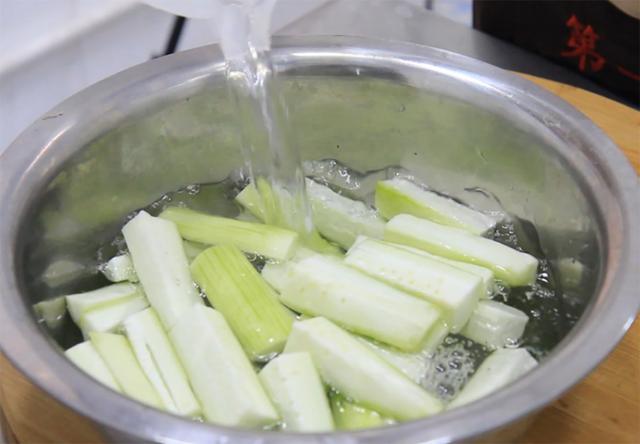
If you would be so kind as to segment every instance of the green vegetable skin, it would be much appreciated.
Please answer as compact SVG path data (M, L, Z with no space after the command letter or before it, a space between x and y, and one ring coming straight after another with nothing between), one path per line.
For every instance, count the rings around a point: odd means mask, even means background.
M433 221L433 222L459 228L480 235L493 228L496 223L495 218L458 203L452 199L441 196L433 192L425 190L405 179L397 178L390 180L378 182L376 186L375 203L376 207L385 218L390 219L399 214L408 214Z
M125 336L115 334L96 332L90 332L91 342L108 367L123 393L130 397L143 403L161 409L165 408L158 394L146 377L135 356L129 342Z
M295 262L288 263L286 267L286 275L283 280L284 285L279 296L280 300L290 308L308 315L324 316L352 331L394 346L405 351L417 351L430 330L440 318L440 311L430 303L407 294L376 280L345 265L336 258L319 255L314 255Z
M153 308L149 308L127 318L124 322L124 329L140 364L147 377L161 398L167 410L185 416L194 417L200 414L200 407L191 389L185 372Z
M306 351L311 355L314 363L323 381L359 404L399 420L408 420L432 415L442 410L442 403L381 358L350 334L325 318L319 317L295 323L284 352L289 353Z
M402 214L392 218L385 226L384 239L391 242L402 244L421 249L433 254L486 267L492 270L497 278L501 279L511 286L521 286L530 285L535 281L538 263L536 258L526 253L521 252L494 241L467 232L463 230L438 224L406 214Z
M346 264L388 284L435 304L443 310L443 315L453 333L459 332L467 322L483 292L483 285L480 277L434 259L397 247L390 243L368 238L361 238L347 253L345 260Z
M194 305L184 315L170 332L170 336L183 365L188 375L195 394L201 404L204 416L207 420L220 425L254 427L270 425L279 420L277 413L267 396L249 360L222 315L215 310L201 305Z
M379 413L356 404L346 398L340 394L333 392L330 396L331 408L336 427L341 430L356 430L379 427L384 425L393 423L393 421L383 418Z
M191 266L193 278L204 291L212 305L223 315L250 358L258 361L267 359L274 353L280 352L283 348L292 325L293 317L279 301L275 293L238 248L230 245L222 245L209 248L199 255L193 262Z
M260 372L259 376L265 389L283 418L285 430L305 432L324 432L333 430L334 426L331 413L323 385L311 359L309 353L287 353L279 356L271 360Z
M285 260L293 255L298 241L298 234L292 231L278 227L241 221L222 217L208 215L183 208L171 207L162 212L160 217L174 222L182 236L187 240L197 242L214 245L219 244L232 244L244 252L253 253L279 260Z

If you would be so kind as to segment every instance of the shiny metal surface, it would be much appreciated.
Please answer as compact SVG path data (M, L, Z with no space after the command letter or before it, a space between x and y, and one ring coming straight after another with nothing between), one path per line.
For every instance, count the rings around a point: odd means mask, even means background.
M574 385L605 357L631 325L640 304L637 296L640 249L638 186L636 175L614 144L582 114L551 94L518 77L472 59L426 47L349 38L278 39L273 62L284 77L302 159L334 158L362 172L397 164L410 169L434 187L486 209L496 206L495 200L468 189L479 187L496 196L507 211L536 225L541 247L552 261L567 257L584 262L588 277L571 295L573 302L586 309L575 327L535 371L498 393L467 406L433 417L382 429L350 433L299 435L241 430L188 421L135 403L92 381L64 359L60 348L35 320L30 304L71 289L89 288L97 283L95 251L117 233L125 215L171 190L191 183L220 181L241 164L231 111L227 102L221 56L215 47L205 47L146 63L108 79L67 100L31 126L0 157L0 349L30 379L66 405L96 421L117 439L169 442L405 442L508 438L526 418ZM228 213L236 211L217 195L208 196L211 206Z

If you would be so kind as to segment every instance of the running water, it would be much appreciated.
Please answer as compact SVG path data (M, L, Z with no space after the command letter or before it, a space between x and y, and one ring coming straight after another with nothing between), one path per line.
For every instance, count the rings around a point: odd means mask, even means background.
M298 152L288 120L287 108L270 57L270 22L276 0L193 0L186 2L179 0L144 0L153 6L181 15L200 18L213 16L220 36L220 44L227 63L227 82L232 102L235 108L243 155L252 183L257 185L262 202L266 223L285 227L296 231L306 237L312 233L313 226L306 198L304 176Z

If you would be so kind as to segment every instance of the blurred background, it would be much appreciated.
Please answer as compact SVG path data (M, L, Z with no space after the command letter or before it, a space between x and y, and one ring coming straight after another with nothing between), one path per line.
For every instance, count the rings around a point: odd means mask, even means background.
M271 27L276 34L346 34L400 40L436 46L471 56L505 68L537 75L576 85L633 106L638 107L638 19L631 19L640 4L640 0L617 0L621 5L612 6L607 0L572 1L430 0L278 0ZM182 19L132 0L0 0L0 152L28 125L55 105L76 92L114 73L164 54L217 42L217 30L210 19ZM628 43L631 59L616 46L612 50L626 65L610 61L605 65L595 43L610 36ZM604 19L620 31L620 21L629 16L631 25L624 29L621 37L615 36L602 25L596 28L597 36L588 33L589 20ZM612 78L606 81L610 65ZM572 16L577 16L573 24L568 23ZM624 68L628 76L619 75Z

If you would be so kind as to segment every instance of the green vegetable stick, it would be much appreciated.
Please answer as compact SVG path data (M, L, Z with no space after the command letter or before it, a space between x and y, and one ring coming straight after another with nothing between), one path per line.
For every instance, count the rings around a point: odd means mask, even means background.
M482 281L480 277L432 258L414 253L386 242L368 238L362 238L348 251L344 263L368 275L439 306L443 311L443 315L453 333L459 332L464 326L474 310L483 291Z
M200 213L184 208L170 207L160 214L161 218L172 221L176 224L181 235L186 239L191 241L214 245L222 244L227 245L234 245L244 252L253 253L279 260L287 259L293 255L298 241L298 234L293 231L273 226L242 221Z
M161 409L165 408L158 394L145 375L136 358L129 342L126 337L116 334L96 332L90 332L91 342L110 370L118 384L121 388L123 393L132 398L143 403Z
M121 393L121 390L113 375L102 358L98 353L90 341L85 341L70 348L65 351L67 358L89 375L103 384L116 391Z
M257 427L271 425L278 421L278 415L266 394L249 360L222 315L215 310L201 305L194 305L182 317L171 331L170 336L188 376L196 396L200 401L205 419L216 424L230 426Z
M530 285L535 281L538 263L537 259L529 254L518 251L495 241L471 234L463 230L438 224L406 214L402 214L392 218L385 226L384 240L402 244L421 249L433 254L486 267L492 270L497 278L504 280L508 284L514 286L521 286Z
M137 274L151 305L155 310L160 318L165 329L170 330L184 312L194 304L202 304L202 300L195 288L190 274L188 261L185 254L184 247L176 226L173 222L152 216L143 211L141 211L123 227L122 231Z
M463 229L475 234L482 234L493 228L496 224L496 218L490 216L459 203L454 200L423 189L408 180L399 178L378 182L376 186L375 203L376 207L385 218L390 219L399 214L408 214L427 219L437 223Z
M319 255L314 255L296 262L287 263L284 284L279 296L281 301L290 308L305 314L326 317L352 331L391 345L406 351L416 351L425 339L427 334L440 318L441 313L438 308L426 301L417 298L389 286L347 266L336 258Z
M195 259L191 266L194 279L206 294L212 305L224 315L234 333L251 359L258 361L267 359L273 354L282 351L294 319L284 306L279 302L276 294L237 247L229 245L210 247Z
M325 391L319 376L308 352L281 354L269 362L260 372L259 376L265 389L283 418L285 430L304 432L324 432L333 430L334 426Z
M463 405L479 399L492 393L512 382L531 370L537 365L537 361L524 349L520 348L516 349L505 349L497 350L487 357L459 393L447 407L449 409Z
M355 337L323 317L317 317L309 320L296 322L285 348L285 353L305 351L311 354L314 363L323 381L359 404L399 420L407 420L430 416L442 410L442 403L408 378L366 346L358 341Z
M254 185L249 183L234 199L239 203L254 216L261 221L265 223L265 214L261 199ZM336 255L341 254L341 250L321 237L316 228L309 233L301 233L301 240L303 244L319 253Z
M140 364L147 377L158 393L168 410L183 416L195 417L200 414L200 407L191 389L185 372L153 308L149 308L127 318L124 322L124 329Z
M521 337L524 331L529 318L525 313L515 308L499 302L493 301L481 301L476 308L462 332L464 336L490 348L500 348L517 342Z

